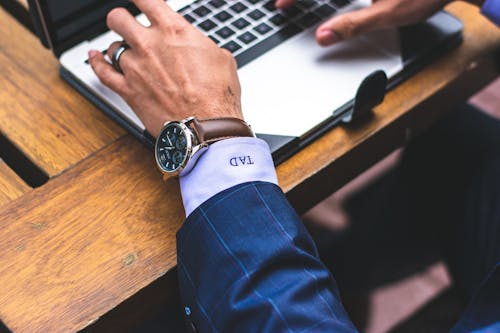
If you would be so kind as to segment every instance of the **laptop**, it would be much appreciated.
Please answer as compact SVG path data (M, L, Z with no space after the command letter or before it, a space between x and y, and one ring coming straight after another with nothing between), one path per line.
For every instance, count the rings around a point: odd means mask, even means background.
M371 5L371 0L298 0L296 5L286 10L276 10L273 0L167 0L168 4L220 46L232 52L237 62L242 91L242 105L244 117L256 133L269 144L277 165L341 121L348 121L364 109L372 107L382 100L386 90L391 89L423 66L460 43L462 39L462 23L446 12L439 12L425 22L412 26L369 33L327 48L317 46L314 35L315 28L328 17ZM72 86L149 147L153 147L154 140L127 104L116 94L100 83L88 63L88 50L97 49L105 52L111 42L123 39L105 27L105 16L112 8L120 6L130 10L141 24L148 26L148 19L128 0L84 0L78 1L56 0L29 0L30 9L38 35L43 44L52 50L61 63L61 76Z

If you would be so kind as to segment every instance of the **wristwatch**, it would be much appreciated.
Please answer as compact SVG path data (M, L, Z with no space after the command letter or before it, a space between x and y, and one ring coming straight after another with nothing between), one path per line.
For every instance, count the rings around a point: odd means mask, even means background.
M255 137L254 133L248 124L242 120L237 118L217 118L204 120L200 120L194 117L190 117L180 121L169 121L165 123L157 138L155 146L155 157L157 165L160 170L164 175L164 179L174 176L179 175L182 171L189 172L196 163L196 161L208 147L211 144L224 139L239 137Z

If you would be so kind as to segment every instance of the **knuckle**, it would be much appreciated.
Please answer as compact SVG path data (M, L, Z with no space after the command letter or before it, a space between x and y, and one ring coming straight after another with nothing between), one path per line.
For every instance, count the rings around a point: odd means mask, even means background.
M167 19L163 20L162 20L158 23L163 23L164 26L176 27L177 26L184 26L184 23L187 22L184 18L184 17L179 14L175 14L177 15L173 15Z
M220 48L221 55L223 56L226 61L230 62L234 61L234 58L231 52L228 50L224 48Z
M144 70L141 70L141 67L134 62L128 62L123 64L125 65L123 66L122 66L124 70L125 76L133 81L135 81L139 78L141 78L144 74Z
M143 57L149 57L153 55L154 53L155 46L154 42L147 38L143 38L137 41L135 46L134 51L136 51Z
M158 25L163 33L167 35L172 36L179 35L184 36L188 34L193 31L198 32L185 18L179 15L174 15L168 20L164 20L158 23Z
M174 36L183 35L187 32L186 25L185 25L181 22L173 21L175 22L170 22L166 23L161 26L162 32L166 35L170 37Z
M165 22L163 23L158 25L161 30L161 33L166 36L169 37L176 34L179 30L179 27L175 24L171 22Z
M124 100L128 101L133 94L131 94L127 86L123 85L120 85L115 88L116 93L118 93Z
M178 35L182 35L182 34L186 33L187 29L186 25L182 24L182 22L177 22L173 27L174 33Z
M198 94L199 96L199 89L192 84L191 82L185 81L186 82L182 82L181 87L182 95L181 93L181 98L188 104L196 104L196 103L199 99Z
M235 58L231 52L227 50L226 51L228 65L234 68L237 68L237 63Z
M143 43L140 47L140 52L144 58L149 58L153 57L155 52L154 45L153 45L150 43Z
M237 63L235 58L231 53L229 56L228 64L229 62L230 66L236 69L237 67Z

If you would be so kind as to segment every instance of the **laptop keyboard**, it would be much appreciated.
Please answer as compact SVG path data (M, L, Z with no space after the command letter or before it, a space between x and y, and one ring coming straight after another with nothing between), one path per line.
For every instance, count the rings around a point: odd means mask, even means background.
M352 0L298 0L296 6L283 10L277 10L274 5L274 0L199 0L180 10L179 13L213 40L217 45L230 51L235 57L239 68L286 40L311 27L336 13L341 8L351 3Z
M286 40L313 26L336 13L339 9L351 3L354 0L297 0L297 4L284 10L277 10L274 5L275 0L198 0L178 11L187 20L203 32L219 46L228 50L234 55L239 67L243 66Z

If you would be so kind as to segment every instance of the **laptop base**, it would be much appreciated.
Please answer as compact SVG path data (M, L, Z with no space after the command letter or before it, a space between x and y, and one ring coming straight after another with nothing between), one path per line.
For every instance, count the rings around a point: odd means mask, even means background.
M313 130L302 137L262 134L256 135L266 141L269 145L276 165L280 164L301 149L340 123L344 122L356 121L378 104L382 102L386 91L392 89L407 79L437 58L461 43L463 25L458 19L445 12L439 12L425 22L399 29L404 69L387 83L386 75L382 72L371 73L362 83L355 98L336 110L332 110L332 116L326 119ZM154 147L154 139L147 131L143 131L131 124L129 120L123 117L110 106L97 97L68 70L61 68L59 75L80 93L94 104L111 118L151 149Z

